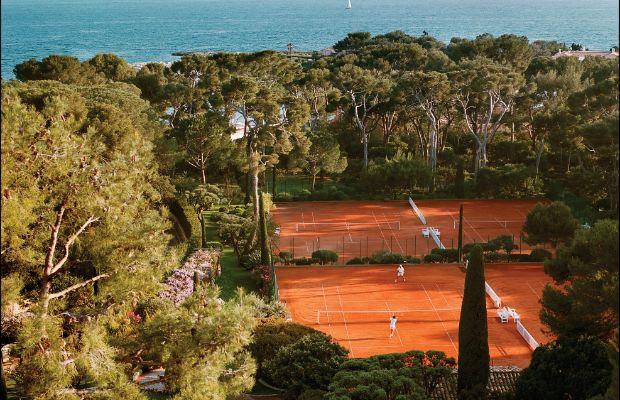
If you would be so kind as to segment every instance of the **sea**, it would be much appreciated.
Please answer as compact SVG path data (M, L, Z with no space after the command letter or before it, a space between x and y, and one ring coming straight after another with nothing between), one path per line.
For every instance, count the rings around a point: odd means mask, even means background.
M253 51L265 49L285 50L290 42L299 51L324 49L331 46L350 32L365 31L377 34L398 30L414 35L421 35L423 31L445 42L454 37L472 38L483 33L499 34L510 33L527 36L531 40L555 40L569 44L579 43L592 50L608 50L619 43L619 0L352 0L352 9L345 9L347 0L1 0L1 74L3 79L12 79L15 65L31 58L40 59L51 54L64 54L86 59L103 52L115 53L130 62L171 61L177 59L171 53L193 51Z

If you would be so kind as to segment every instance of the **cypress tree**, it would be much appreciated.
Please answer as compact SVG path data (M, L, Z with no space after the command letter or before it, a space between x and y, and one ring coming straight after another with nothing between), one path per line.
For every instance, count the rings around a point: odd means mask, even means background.
M459 400L484 399L486 395L486 387L489 376L489 361L488 334L485 291L483 252L481 246L475 245L470 254L469 264L466 274L464 292L459 325L459 347L457 388Z
M265 212L264 201L264 195L262 191L259 194L259 228L260 230L259 235L261 254L261 265L270 265L270 252L268 244L267 224Z
M463 204L460 205L459 213L459 217L458 238L458 262L462 262L462 233L463 213Z

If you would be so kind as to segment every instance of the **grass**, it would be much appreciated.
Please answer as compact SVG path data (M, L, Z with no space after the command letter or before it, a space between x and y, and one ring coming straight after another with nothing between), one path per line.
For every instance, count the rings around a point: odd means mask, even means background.
M221 298L225 300L231 299L235 294L238 287L242 287L247 292L255 292L259 290L258 285L251 271L246 270L238 265L236 257L232 249L228 248L225 248L220 259L222 271L216 282L221 290Z
M228 300L234 296L238 287L242 287L247 292L256 292L259 288L252 272L244 269L238 265L237 259L232 248L225 246L220 259L222 273L216 281L221 290L221 299ZM211 211L206 214L207 241L219 241L220 239L217 234L217 224L209 219L210 214L218 211Z

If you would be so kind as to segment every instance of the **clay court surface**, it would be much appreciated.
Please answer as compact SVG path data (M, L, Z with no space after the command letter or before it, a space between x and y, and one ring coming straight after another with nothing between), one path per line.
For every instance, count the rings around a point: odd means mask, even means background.
M421 233L424 226L407 201L377 201L373 202L351 201L332 202L309 202L279 203L273 211L273 219L280 227L280 238L276 251L291 251L296 258L310 257L313 251L320 249L334 250L340 257L339 262L343 263L354 257L367 257L380 250L385 250L400 254L421 257L438 247L432 238L424 238ZM530 248L520 240L522 226L528 213L536 204L538 200L425 200L415 202L426 219L427 225L440 229L440 240L446 248L456 247L458 239L458 216L460 204L464 204L463 243L485 242L499 235L512 235L516 244L520 246L518 251L529 252Z
M349 267L279 267L276 272L279 286L280 298L291 312L293 320L329 334L342 345L350 350L350 357L366 357L370 355L415 350L442 350L449 356L457 358L458 352L458 327L465 275L457 266L448 264L406 266L406 282L394 283L395 266ZM540 331L541 326L538 320L539 298L544 284L549 281L539 265L530 264L522 265L497 264L487 266L487 280L507 305L516 309L522 316L522 322L541 343L549 339ZM512 318L508 323L500 324L493 304L487 297L487 307L489 334L489 346L493 365L513 365L524 367L529 364L531 350L517 331ZM398 316L397 330L393 338L389 338L389 319L392 313Z

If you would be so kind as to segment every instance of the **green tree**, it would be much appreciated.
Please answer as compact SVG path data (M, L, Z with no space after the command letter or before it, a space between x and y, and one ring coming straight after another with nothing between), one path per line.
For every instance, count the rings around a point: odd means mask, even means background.
M221 113L215 112L207 112L182 121L177 127L180 144L185 153L185 161L193 168L200 172L201 180L204 186L207 182L207 177L206 172L208 168L213 172L225 170L227 165L235 164L236 149L231 138L232 130L230 123Z
M533 354L530 366L523 370L516 384L516 396L520 399L544 400L565 399L585 400L605 392L610 383L612 367L608 360L605 346L599 339L585 338L559 340L537 348Z
M319 174L334 174L341 173L347 168L347 160L346 156L342 154L339 143L325 127L320 127L313 132L308 133L307 137L312 142L306 153L299 155L292 153L295 158L298 158L297 162L312 176L312 191L315 188L316 178Z
M177 308L170 302L162 305L153 316L141 329L141 340L144 345L144 357L164 366L167 390L173 394L173 399L196 399L223 400L230 396L237 395L253 387L256 364L246 347L252 342L252 332L256 321L252 312L253 296L239 291L234 299L224 303L218 299L218 290L207 287L202 287Z
M136 74L133 68L123 59L113 54L98 54L86 62L92 66L97 73L101 74L110 81L130 81Z
M331 338L322 333L313 333L304 336L293 344L280 348L274 358L266 363L264 372L269 382L275 383L287 389L287 397L294 398L308 388L326 390L339 366L346 358L348 351L337 343L333 343Z
M516 96L524 81L521 74L507 67L484 58L479 58L474 60L461 62L456 70L451 75L456 92L456 99L460 106L468 133L474 141L476 147L475 160L475 170L476 178L479 169L486 166L488 161L487 154L488 144L492 142L499 129L502 125L504 116L512 107Z
M605 340L611 340L618 325L618 271L619 255L617 239L618 233L618 222L611 220L600 220L589 229L579 229L571 243L558 247L556 258L545 262L545 270L559 284L564 286L558 289L548 286L544 289L542 299L541 321L549 327L556 335L572 337L583 335L595 336Z
M425 352L419 351L409 351L404 353L398 353L374 356L364 359L358 359L348 360L342 363L329 386L329 391L324 398L328 400L337 399L361 400L371 398L394 399L427 399L431 397L440 381L449 377L451 370L455 363L454 359L446 358L442 352L432 351Z
M334 74L334 79L336 84L347 100L347 105L350 109L353 116L353 120L359 132L363 148L363 166L365 170L368 166L368 146L370 134L369 125L371 121L371 114L381 103L390 92L394 83L389 77L377 70L368 70L352 64L345 64L337 69Z
M484 271L483 252L481 246L477 245L470 251L468 267L466 273L465 284L459 324L459 342L458 379L457 383L459 400L474 399L481 399L486 397L486 388L489 377L489 366L490 358L489 353Z
M104 80L104 76L98 73L92 65L88 63L82 63L76 57L61 55L51 55L39 61L33 58L20 64L16 65L13 71L17 79L21 81L38 80L54 80L68 84L80 84L84 85L100 83Z
M578 226L578 221L572 215L570 208L561 202L555 202L548 204L538 204L528 213L523 228L523 233L526 235L525 240L528 244L551 243L555 248L560 243L568 243L573 237Z

